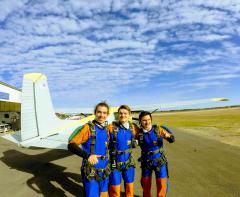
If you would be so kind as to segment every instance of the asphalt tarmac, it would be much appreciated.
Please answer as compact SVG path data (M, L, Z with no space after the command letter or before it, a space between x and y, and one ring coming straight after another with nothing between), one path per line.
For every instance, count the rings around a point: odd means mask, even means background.
M180 130L175 130L176 142L172 144L165 143L165 147L166 153L169 163L170 186L168 196L171 197L227 197L236 197L240 196L240 148L226 144L197 135L193 135ZM40 149L32 149L20 148L10 142L0 138L0 147L1 151L0 158L0 197L15 196L73 196L83 196L83 187L80 175L80 170L81 160L80 158L65 151ZM140 183L141 171L137 162L135 185L135 196L142 196L142 191ZM153 175L152 186L152 195L156 196L155 178ZM134 157L137 159L140 154L139 148L134 151ZM122 192L124 188L122 185Z

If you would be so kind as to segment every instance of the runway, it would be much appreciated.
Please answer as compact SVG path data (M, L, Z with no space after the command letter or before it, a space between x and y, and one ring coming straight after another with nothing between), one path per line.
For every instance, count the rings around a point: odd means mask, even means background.
M170 188L168 195L170 197L221 197L225 196L232 197L236 197L240 196L240 148L222 143L218 141L209 139L203 136L195 135L179 130L173 130L176 137L176 142L172 144L165 143L166 154L169 162ZM20 148L10 142L0 138L0 146L1 150L0 161L0 169L1 177L0 182L1 196L57 196L83 196L83 186L79 175L80 171L81 159L78 157L70 154L66 151L39 149L31 150L33 149ZM142 196L142 190L140 184L141 169L139 167L139 163L137 163L135 183L135 196ZM137 148L134 152L135 161L139 156L141 151ZM156 193L156 186L153 178L152 193L154 197Z

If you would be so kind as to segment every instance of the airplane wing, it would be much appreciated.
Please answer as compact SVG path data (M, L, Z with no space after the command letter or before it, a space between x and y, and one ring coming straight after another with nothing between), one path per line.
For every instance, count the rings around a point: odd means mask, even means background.
M176 108L174 109L181 107L181 108L189 106L191 106L199 104L199 105L202 104L214 102L219 102L228 101L228 99L224 98L210 98L208 99L190 100L186 101L182 101L169 103L153 104L145 105L131 106L131 110L134 111L154 111L161 111L170 110Z
M228 101L228 99L224 98L207 98L209 99L204 99L192 100L182 101L167 103L150 104L142 105L136 105L130 106L131 110L134 111L151 111L155 110L160 111L170 110L175 108L191 106L199 104L209 103L213 102L217 102ZM81 114L79 113L86 114L92 114L94 110L94 108L63 108L56 111L67 114ZM112 107L112 112L117 112L118 107Z

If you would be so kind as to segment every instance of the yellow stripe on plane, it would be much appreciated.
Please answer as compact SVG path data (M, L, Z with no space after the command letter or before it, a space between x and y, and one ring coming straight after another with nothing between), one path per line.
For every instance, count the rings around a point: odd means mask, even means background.
M229 101L229 99L225 98L213 98L210 100L218 102L219 100L219 102L224 101Z

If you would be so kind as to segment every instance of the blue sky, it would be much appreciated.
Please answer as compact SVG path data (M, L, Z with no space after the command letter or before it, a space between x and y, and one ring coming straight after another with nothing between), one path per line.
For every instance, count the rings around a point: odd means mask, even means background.
M97 1L57 0L40 1L18 0L0 0L0 80L20 88L23 74L31 72L41 72L47 76L55 108L80 107L89 107L102 100L106 100L112 105L118 105L124 103L132 105L160 103L215 97L226 97L231 99L230 104L239 104L240 64L240 0L191 0L134 1L106 0Z

